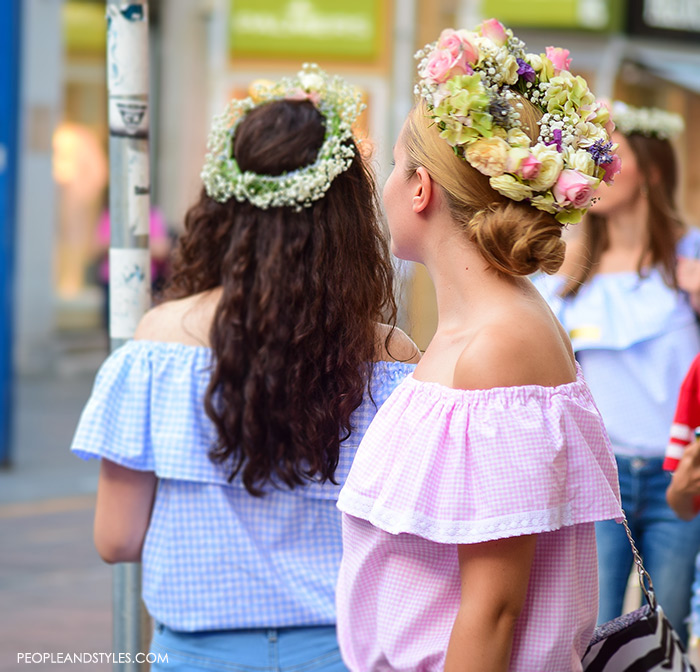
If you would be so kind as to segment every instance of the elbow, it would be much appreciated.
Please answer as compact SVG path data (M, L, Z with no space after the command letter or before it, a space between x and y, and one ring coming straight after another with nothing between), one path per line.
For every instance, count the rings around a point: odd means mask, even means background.
M140 562L142 551L142 540L137 541L130 539L118 539L96 533L94 537L95 548L103 561L109 564L113 564L127 562Z
M516 624L523 610L524 604L511 604L513 603L504 605L498 613L494 617L494 627L500 631L512 635Z
M504 599L503 601L496 603L487 615L487 620L492 631L508 641L512 640L516 624L524 608L524 600L512 600Z

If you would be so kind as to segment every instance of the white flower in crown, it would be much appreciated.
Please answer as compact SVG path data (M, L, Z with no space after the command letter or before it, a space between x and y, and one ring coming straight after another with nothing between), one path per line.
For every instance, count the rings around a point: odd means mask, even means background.
M312 71L302 70L298 75L301 86L307 91L320 91L324 88L325 82L324 78L317 73Z
M535 207L555 215L562 224L579 221L590 203L592 191L603 181L610 182L620 167L609 134L608 111L592 95L584 79L571 74L568 50L548 46L544 54L526 53L524 44L496 19L488 19L472 31L445 29L436 41L417 52L419 81L414 90L424 101L441 137L453 147L456 153L489 178L493 189L514 200L528 202ZM542 112L536 140L531 140L524 132L521 116L525 98Z
M590 153L583 149L576 149L569 147L564 150L564 163L572 169L588 175L593 175L595 171L595 163Z
M334 179L349 167L356 152L348 142L353 136L352 126L364 107L360 93L341 78L329 76L315 64L304 64L301 71L294 77L281 79L278 83L260 83L253 87L253 95L243 100L232 100L222 114L214 119L208 142L208 152L201 175L207 194L216 201L225 202L233 197L240 202L247 201L262 209L273 207L293 207L297 212L323 197ZM281 175L267 175L241 170L232 154L233 142L238 125L249 111L257 107L277 100L309 100L323 117L325 126L324 140L313 163Z

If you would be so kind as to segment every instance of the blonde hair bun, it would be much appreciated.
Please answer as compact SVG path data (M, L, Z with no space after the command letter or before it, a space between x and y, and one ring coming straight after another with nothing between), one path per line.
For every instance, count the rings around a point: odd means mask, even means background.
M515 276L525 276L540 270L551 275L559 270L564 260L565 243L562 239L562 226L549 214L535 210L527 205L511 202L494 204L476 212L466 226L470 238L479 248L481 253L489 264L503 273Z

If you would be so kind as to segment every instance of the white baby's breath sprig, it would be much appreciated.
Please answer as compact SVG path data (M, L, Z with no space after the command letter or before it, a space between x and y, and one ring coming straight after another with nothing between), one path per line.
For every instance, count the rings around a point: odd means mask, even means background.
M273 207L293 207L297 212L323 197L336 177L349 167L355 154L352 144L347 142L353 137L352 126L364 107L360 93L339 76L329 76L315 64L304 64L295 77L282 79L277 84L257 87L253 97L232 100L223 113L215 118L208 138L208 151L201 175L207 194L216 201L225 202L233 197L240 202L247 201L262 209ZM313 163L280 175L267 175L241 170L232 153L236 129L242 120L252 109L271 102L285 99L310 100L323 116L325 127L324 140Z

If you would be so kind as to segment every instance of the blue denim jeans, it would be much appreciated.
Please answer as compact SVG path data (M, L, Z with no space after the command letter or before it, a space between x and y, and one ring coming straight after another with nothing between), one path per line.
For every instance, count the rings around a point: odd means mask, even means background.
M233 672L347 672L340 655L334 626L299 627L295 628L228 630L188 633L174 631L161 624L156 624L150 652L160 657L160 662L151 663L151 672L186 672L219 670ZM162 661L167 653L167 663Z
M617 456L622 504L636 545L641 554L646 569L651 577L658 601L685 645L687 641L691 591L695 568L695 559L700 547L700 517L688 523L678 519L666 502L665 492L670 480L670 474L662 470L662 459L625 458ZM611 521L596 522L599 574L599 624L621 615L626 587L633 560L629 543L623 526Z
M696 637L700 637L700 554L696 557L695 576L693 586L693 594L691 598L691 633Z

